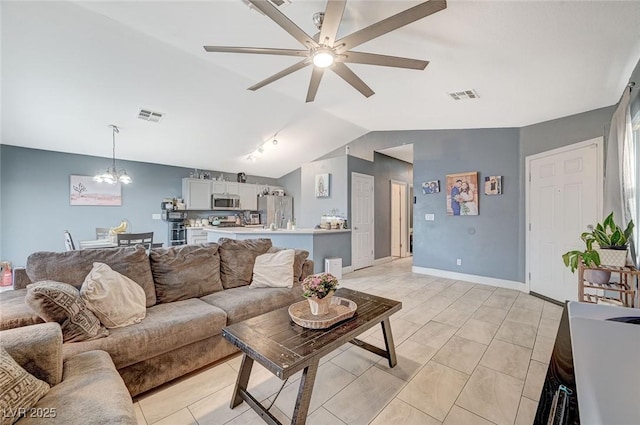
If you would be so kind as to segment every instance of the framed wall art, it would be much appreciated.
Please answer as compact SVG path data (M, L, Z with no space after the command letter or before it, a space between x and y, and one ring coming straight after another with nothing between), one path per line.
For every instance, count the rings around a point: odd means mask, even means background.
M330 173L324 173L322 174L317 174L315 177L315 194L317 198L322 198L330 196Z
M423 182L422 185L423 194L430 194L439 193L440 191L440 185L439 180L432 180L434 181Z
M122 206L122 186L120 182L113 184L100 183L93 181L93 177L89 176L70 175L70 206Z
M446 186L447 194L446 201L447 215L457 216L462 215L479 215L478 179L478 172L468 172L464 173L450 174L446 176Z
M502 194L502 176L489 176L485 177L484 188L485 195L498 195Z

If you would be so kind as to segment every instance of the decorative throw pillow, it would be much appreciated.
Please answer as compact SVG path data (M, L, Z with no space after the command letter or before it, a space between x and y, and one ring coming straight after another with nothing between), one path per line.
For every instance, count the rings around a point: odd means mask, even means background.
M136 282L111 269L107 264L95 262L91 271L86 277L79 293L89 308L99 319L105 327L110 328L122 327L141 322L146 315L145 292Z
M225 238L220 238L218 242L219 245L221 278L223 287L226 289L248 285L251 283L254 264L256 257L265 253L271 248L272 244L271 240L266 238L242 240L236 240Z
M55 322L60 323L64 342L75 342L108 336L108 331L101 326L99 320L89 309L81 297L78 289L66 283L51 281L44 281L28 285L24 303L46 322Z
M300 281L302 276L304 263L307 259L309 255L308 251L300 249L295 249L295 256L293 270L293 280L294 284ZM270 253L279 252L285 248L272 247L266 252Z
M7 352L4 348L0 347L0 411L3 414L0 416L2 425L10 425L17 421L24 412L34 406L48 392L50 388L47 383L36 378L21 367Z
M268 253L260 255L256 258L253 270L253 280L249 287L252 288L275 287L282 287L291 288L293 285L293 280L295 251L292 249L286 249L275 253Z
M164 303L193 298L198 298L224 289L220 279L220 257L218 251L218 245L214 243L206 244L174 246L175 247L152 249L149 256L152 271L155 283L156 296L159 303Z

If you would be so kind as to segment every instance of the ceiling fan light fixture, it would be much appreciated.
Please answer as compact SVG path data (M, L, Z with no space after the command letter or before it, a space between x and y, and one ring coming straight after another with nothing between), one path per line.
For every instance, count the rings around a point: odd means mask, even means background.
M329 67L333 64L335 60L335 56L333 52L329 49L318 49L313 55L312 59L315 66L319 68L325 68Z

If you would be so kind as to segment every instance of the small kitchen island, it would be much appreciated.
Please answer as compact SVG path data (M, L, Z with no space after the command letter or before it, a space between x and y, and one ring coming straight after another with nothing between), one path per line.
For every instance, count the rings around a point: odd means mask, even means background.
M294 230L278 229L273 231L268 229L244 227L232 227L222 228L208 227L204 229L208 232L208 242L218 242L219 238L227 238L239 240L262 238L268 238L272 240L273 246L284 248L295 248L309 251L309 259L314 260L314 273L324 272L324 258L342 258L342 268L351 266L351 230L347 229L324 230L320 229L298 229Z

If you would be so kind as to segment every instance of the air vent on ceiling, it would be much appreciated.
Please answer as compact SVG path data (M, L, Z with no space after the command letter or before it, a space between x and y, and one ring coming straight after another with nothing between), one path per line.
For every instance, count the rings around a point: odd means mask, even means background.
M139 113L138 118L143 120L157 123L158 122L163 118L165 114L163 113L147 110L149 109L140 109Z
M478 94L474 91L476 90L470 89L472 90L467 90L456 92L452 92L448 93L450 97L451 97L455 100L466 100L475 99L479 98Z
M279 7L286 3L289 4L291 3L291 0L270 0L270 1L274 6ZM256 8L253 4L248 1L250 0L242 0L243 3L251 9L256 11L264 16L264 14L260 9Z

